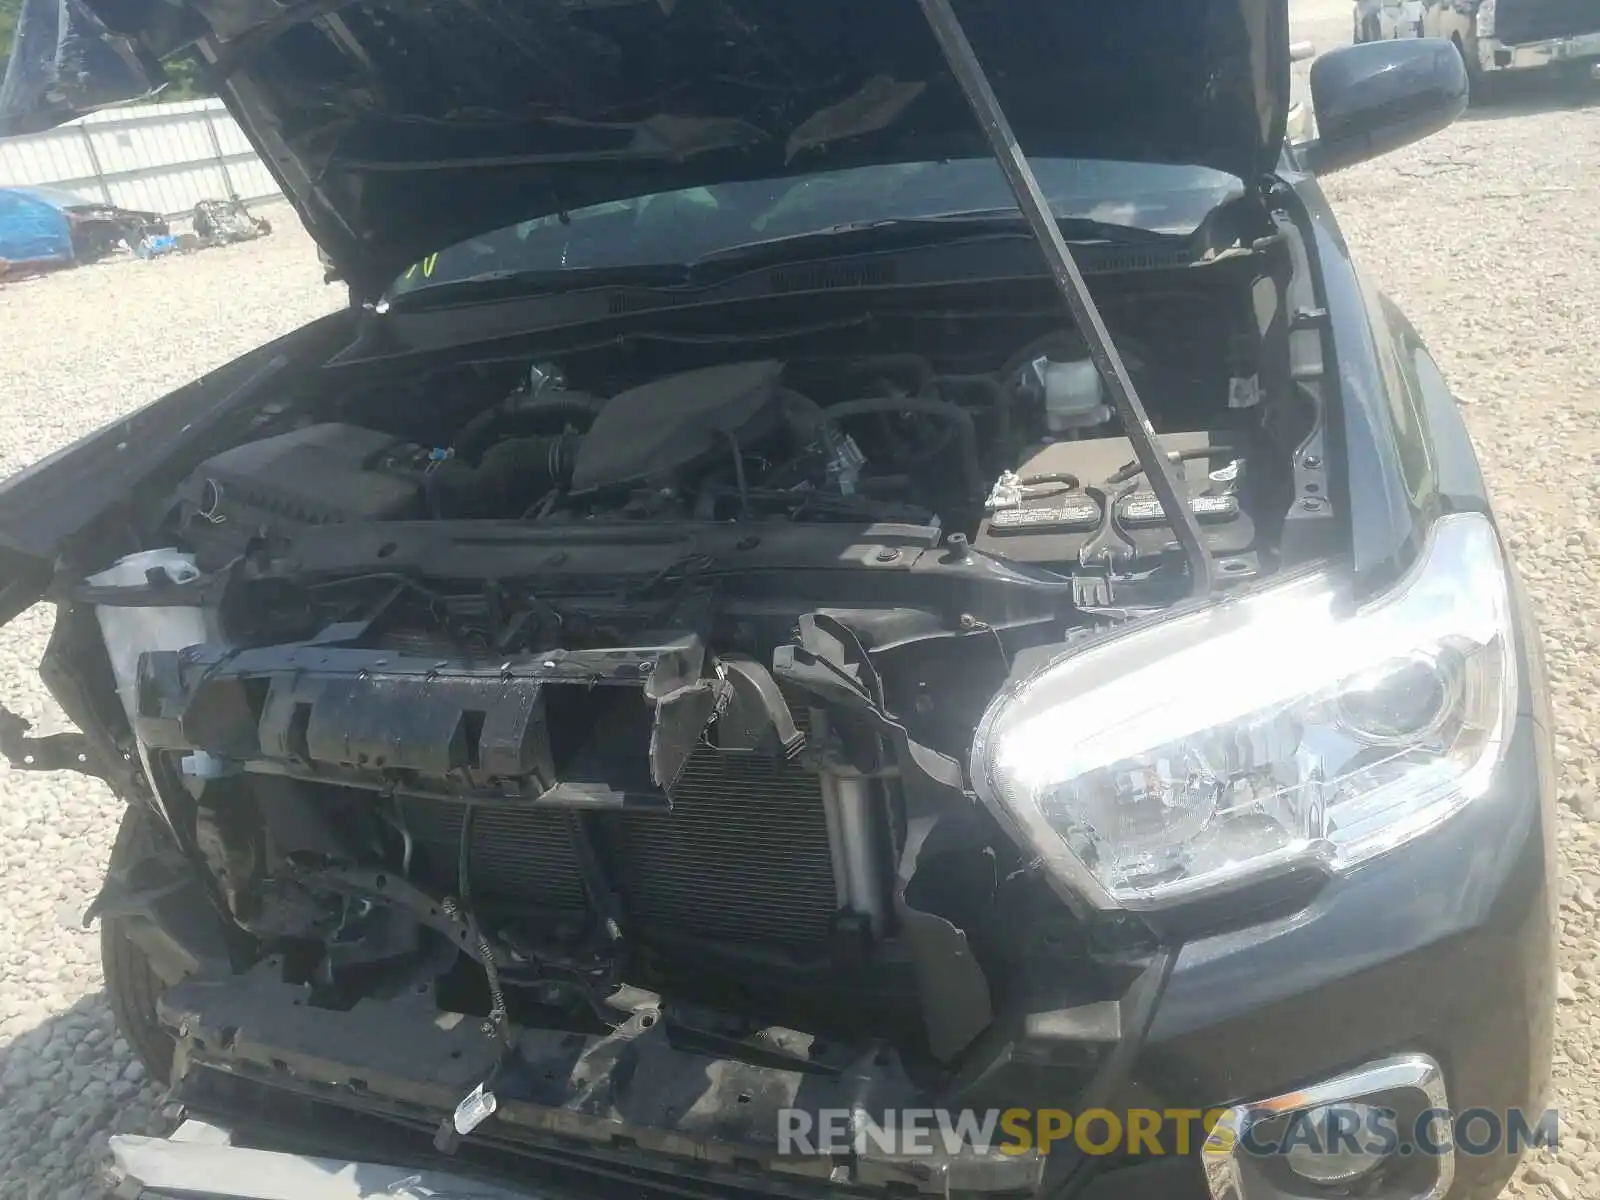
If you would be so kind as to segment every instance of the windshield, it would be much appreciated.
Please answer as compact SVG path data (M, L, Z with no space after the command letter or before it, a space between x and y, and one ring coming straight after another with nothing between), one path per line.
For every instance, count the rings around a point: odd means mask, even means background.
M747 243L820 232L842 225L1014 208L1014 200L996 163L984 160L873 166L796 178L715 185L613 202L520 223L449 247L412 266L391 287L389 296L490 273L675 265ZM1080 160L1046 159L1031 163L1055 215L1178 235L1192 234L1215 207L1245 191L1237 177L1204 167Z

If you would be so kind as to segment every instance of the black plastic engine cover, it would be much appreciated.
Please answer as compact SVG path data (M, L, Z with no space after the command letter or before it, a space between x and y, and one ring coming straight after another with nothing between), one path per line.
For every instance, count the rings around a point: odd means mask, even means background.
M572 477L573 493L580 494L602 490L675 485L683 476L714 461L731 457L734 444L746 450L780 430L784 412L778 386L783 363L761 361L712 367L663 378L619 394L602 407L578 453Z
M358 521L405 519L422 515L426 450L380 432L346 424L323 423L241 445L207 460L192 473L180 495L201 522L250 529L265 526L335 524Z

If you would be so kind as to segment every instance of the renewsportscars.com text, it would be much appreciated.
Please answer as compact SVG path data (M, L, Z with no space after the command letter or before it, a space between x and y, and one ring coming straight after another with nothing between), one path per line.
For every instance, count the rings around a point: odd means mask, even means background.
M1439 1155L1448 1151L1477 1156L1559 1146L1559 1114L1553 1109L1534 1114L1477 1108L1455 1113L1440 1109L1403 1117L1393 1109L1355 1105L1324 1107L1315 1117L1302 1111L1250 1128L1236 1139L1227 1127L1218 1126L1227 1109L1136 1109L1119 1112L1098 1108L1075 1114L1065 1109L952 1110L944 1109L900 1109L871 1115L860 1109L779 1110L778 1152L793 1155L875 1154L908 1157L966 1154L1046 1154L1069 1145L1088 1155L1186 1155L1200 1151L1270 1156L1301 1148L1320 1154L1344 1149L1372 1154Z

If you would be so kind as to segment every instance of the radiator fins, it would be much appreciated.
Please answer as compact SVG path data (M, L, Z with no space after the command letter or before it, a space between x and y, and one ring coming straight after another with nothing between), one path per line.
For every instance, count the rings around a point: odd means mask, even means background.
M647 931L727 941L802 946L826 941L839 903L819 782L814 774L752 754L725 754L703 745L689 758L675 790L672 811L605 815L597 824L629 917ZM539 909L578 910L584 906L584 890L562 811L547 808L483 806L474 814L470 860L472 896ZM419 873L435 885L456 891L462 803L403 799L402 813L417 847Z
M622 842L623 886L633 912L647 924L717 939L801 944L826 940L838 901L819 781L813 774L757 756L724 754L702 747L686 764L675 790L673 812L632 814L624 821Z
M581 909L585 903L582 882L571 848L563 813L549 809L484 807L474 813L469 865L472 895L554 909ZM401 812L422 856L421 871L426 879L453 892L459 892L458 863L464 804L404 798Z

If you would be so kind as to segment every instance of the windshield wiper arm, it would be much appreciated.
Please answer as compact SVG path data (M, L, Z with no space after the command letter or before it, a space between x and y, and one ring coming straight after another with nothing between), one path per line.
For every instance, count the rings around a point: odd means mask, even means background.
M1213 585L1212 563L1195 515L1179 493L1174 471L1160 448L1137 391L1038 183L949 0L918 0L921 10L988 143L1036 239L1092 359L1105 384L1127 435L1190 566L1192 594L1198 598L1208 595Z

